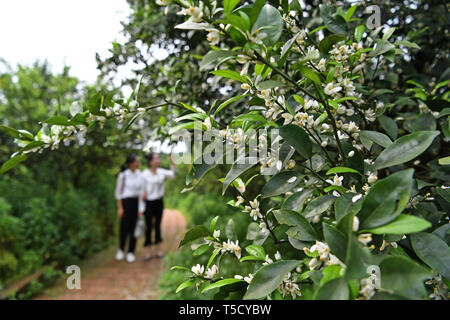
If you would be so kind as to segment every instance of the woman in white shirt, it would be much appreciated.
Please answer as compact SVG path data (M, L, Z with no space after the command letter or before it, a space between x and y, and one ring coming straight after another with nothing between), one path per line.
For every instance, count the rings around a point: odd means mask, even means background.
M145 190L143 197L145 201L146 238L144 246L147 248L146 253L145 260L151 260L153 253L153 245L156 245L157 257L162 257L163 255L160 248L160 244L162 240L161 235L161 229L160 229L164 205L163 203L165 179L169 178L170 179L174 178L176 168L172 158L170 156L171 166L171 170L160 168L160 156L156 153L151 153L145 157L147 158L149 168L143 171L142 175L144 180ZM152 227L155 226L155 241L152 243ZM153 219L155 220L153 224Z
M118 176L115 191L115 197L117 201L118 210L117 213L120 219L119 249L116 255L116 260L123 260L125 256L125 245L129 237L128 251L126 255L127 262L131 263L135 261L135 255L136 239L134 235L134 231L136 226L138 216L138 212L142 212L144 204L141 198L144 192L144 182L141 171L138 169L139 165L139 159L136 155L132 154L127 157L126 162Z

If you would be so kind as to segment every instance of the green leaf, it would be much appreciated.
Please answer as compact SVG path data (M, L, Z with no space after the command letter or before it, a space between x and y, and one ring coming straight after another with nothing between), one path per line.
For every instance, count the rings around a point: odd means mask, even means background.
M324 212L329 209L335 200L336 199L334 196L330 195L325 195L317 198L316 198L309 203L302 213L302 215L306 218L311 218Z
M376 40L376 44L375 49L371 51L368 55L368 56L372 57L381 55L391 50L396 49L394 48L396 47L386 40L381 39L377 39L379 40Z
M356 214L360 210L362 205L362 201L358 201L355 203L353 203L352 198L356 195L353 193L345 193L339 197L335 200L334 207L336 222L339 223L343 218L349 214Z
M265 261L265 258L263 258L255 256L246 256L244 257L243 257L239 260L240 262L251 261Z
M265 117L258 113L248 113L246 114L242 114L232 120L232 123L240 123L246 121L255 122L259 122L266 123L267 121L267 119Z
M224 10L225 14L229 14L239 3L240 0L224 0L223 4L224 8Z
M303 204L305 200L309 198L309 196L313 193L313 189L302 189L304 190L295 193L286 199L282 205L282 209L298 211Z
M356 173L362 175L361 173L356 170L352 169L353 168L341 167L336 167L327 171L327 175L339 173Z
M7 133L12 137L20 140L24 140L33 141L34 139L34 135L29 132L25 130L18 130L2 125L0 125L0 129L4 130Z
M409 169L397 172L383 179L376 182L371 188L364 200L361 210L358 214L360 222L360 229L367 229L382 226L392 221L400 215L409 200L413 179L413 169Z
M257 19L253 26L252 30L259 30L259 33L263 32L268 35L262 39L263 43L267 46L271 46L275 44L279 39L284 28L285 23L279 11L274 7L267 3L261 10Z
M298 152L303 158L310 159L312 156L312 143L308 135L305 130L298 126L293 124L291 124L280 127L279 132L282 138Z
M379 155L374 164L375 171L376 170L400 164L406 162L415 158L426 150L432 143L435 137L439 135L440 131L418 131L413 133L403 136L396 140Z
M177 287L176 292L177 293L188 287L193 286L191 285L195 284L195 280L188 280L182 283Z
M374 142L379 145L385 148L389 147L392 143L391 139L386 135L383 134L379 132L366 130L361 130L360 133L360 138L361 142L367 150L371 150L370 149L373 143Z
M323 22L328 30L333 33L336 34L341 34L345 35L347 32L347 25L345 19L341 16L338 15L332 16L330 7L322 4L320 6L320 17L322 18Z
M322 286L326 283L334 279L340 278L340 273L342 269L343 268L339 265L328 265L330 266L326 266L322 271L323 276L320 281L320 286Z
M325 283L323 286L321 286L315 295L314 300L348 300L350 293L349 287L346 281L342 278L338 278Z
M354 4L356 5L351 6L347 11L344 18L348 22L351 18L355 12L358 6L358 4Z
M381 115L381 116L377 118L380 123L381 126L392 139L396 139L398 134L398 127L396 123L393 119L388 117L384 115Z
M432 277L432 274L427 269L407 258L398 256L388 256L380 263L381 279L381 289L389 290L405 298L416 299L425 299L427 293L423 284L424 280Z
M200 71L202 71L214 68L219 62L221 59L236 55L236 53L235 52L220 50L211 50L205 55L199 65L200 67Z
M245 95L241 95L233 97L227 100L221 104L219 106L214 113L214 115L215 115L228 105L231 103L232 103L245 97L250 96L246 94Z
M408 48L419 49L420 51L421 47L420 46L413 42L412 42L405 40L400 40L402 41L398 41L394 43L398 45L403 45Z
M450 156L449 156L442 158L438 159L438 161L439 165L450 165Z
M258 90L264 90L273 88L278 87L283 87L284 85L283 83L278 81L272 80L267 80L258 84L257 87Z
M425 230L430 227L431 227L431 223L426 220L410 215L401 214L393 221L387 224L380 227L366 230L363 232L369 232L375 234L396 234L400 235L418 232Z
M243 161L237 160L232 166L230 170L226 175L222 189L222 195L223 195L231 183L245 172L257 164L257 162L255 158L250 157L246 157Z
M204 226L202 224L191 229L185 234L184 238L180 243L179 247L181 247L190 242L199 238L205 237L209 235L209 230Z
M363 247L361 243L357 240L356 236L351 232L347 240L346 256L344 261L347 267L345 273L345 279L350 280L359 279L367 275L367 267L373 263L372 255L367 247Z
M300 182L300 178L304 175L300 172L291 170L293 171L283 171L276 174L265 184L261 192L262 198L266 198L278 195L287 192L295 187ZM288 183L289 180L295 178L295 181Z
M217 216L211 220L210 227L210 232L212 235L214 231L216 226L217 221L219 217L220 216Z
M331 252L337 256L341 261L345 261L346 256L347 238L345 234L334 226L326 223L322 223L324 237L326 242L330 247Z
M315 230L307 220L302 215L295 211L289 210L278 210L274 211L274 215L277 220L280 224L284 224L293 227L287 230L286 233L289 236L295 239L302 241L314 241L318 239L318 236Z
M208 261L206 268L207 269L208 269L214 260L216 256L220 253L221 249L222 248L216 248L213 252L213 253Z
M211 247L207 244L204 244L200 246L193 252L193 256L198 256L203 254L208 251L208 249Z
M211 73L217 76L218 76L231 79L243 83L247 83L247 81L245 77L241 76L238 72L230 70L214 70L216 71L211 71Z
M419 233L411 236L411 244L415 252L419 258L429 266L440 274L447 279L450 280L450 249L448 245L438 236L434 234L428 233Z
M220 280L214 283L207 286L203 289L201 293L203 293L209 290L222 287L228 285L233 284L238 282L242 282L245 281L241 279L229 278L227 279Z
M17 155L11 158L2 165L0 169L0 174L2 174L8 171L16 166L20 163L26 160L29 157L25 154L19 154L21 155Z
M234 220L231 218L230 218L226 226L225 231L227 238L233 241L237 240L237 236L235 231L235 227Z
M364 25L360 25L355 28L354 35L356 42L360 42L364 33L365 29L365 25L363 24Z
M265 259L266 255L264 248L262 246L253 244L246 247L245 250L251 255L260 258Z
M186 177L186 183L188 184L192 183L193 185L197 185L208 172L217 166L217 163L209 164L203 162L198 164L196 163L193 164L191 169Z
M255 273L253 278L244 297L245 300L259 299L267 296L273 292L280 284L283 280L286 274L296 267L300 262L296 260L285 260L283 261L279 261L266 265L262 267Z
M384 40L388 40L390 38L397 28L396 27L392 27L390 28L383 34L382 39Z
M185 271L192 272L191 270L185 267L181 266L174 266L169 270L181 270Z
M299 72L305 77L309 79L320 86L321 82L320 78L315 71L303 65L299 65L298 68Z
M54 116L42 122L44 123L52 125L60 125L65 126L70 125L70 124L67 117L63 116Z
M320 42L319 47L320 52L325 53L323 54L328 54L333 44L337 43L345 39L345 36L343 35L337 34L333 34L326 37Z

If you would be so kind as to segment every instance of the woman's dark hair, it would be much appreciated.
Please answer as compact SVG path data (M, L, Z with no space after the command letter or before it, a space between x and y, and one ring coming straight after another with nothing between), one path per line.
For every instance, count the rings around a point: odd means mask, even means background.
M147 159L147 163L151 162L153 159L155 155L155 154L156 153L152 152L148 154L144 157Z
M135 154L132 154L128 155L125 162L121 167L121 172L126 171L124 170L128 169L129 165L130 164L134 162L137 158L137 155Z

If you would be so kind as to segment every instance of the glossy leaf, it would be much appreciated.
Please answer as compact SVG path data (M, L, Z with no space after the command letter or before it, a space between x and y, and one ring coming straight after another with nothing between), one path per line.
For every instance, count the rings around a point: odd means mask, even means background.
M293 260L282 260L284 261L279 261L266 265L262 267L255 273L247 291L244 297L245 300L257 299L266 297L274 291L280 284L283 280L286 274L293 269L299 264L299 261Z
M440 131L419 131L401 137L396 140L379 155L374 164L374 168L378 170L384 168L404 163L415 158L426 150L431 144L435 137L439 135Z

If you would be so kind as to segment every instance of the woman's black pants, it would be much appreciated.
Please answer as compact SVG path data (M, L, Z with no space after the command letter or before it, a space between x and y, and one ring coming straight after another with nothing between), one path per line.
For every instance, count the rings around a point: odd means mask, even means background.
M122 203L124 212L122 217L120 221L120 249L125 252L125 247L128 237L129 239L128 252L134 253L136 245L136 239L134 233L136 226L138 215L138 198L125 198L127 199L122 199Z
M144 246L149 246L153 244L152 239L152 229L154 225L155 231L155 239L154 244L158 244L162 241L161 236L161 223L164 205L163 202L163 198L155 200L146 201L146 207L145 214L146 226L145 241ZM155 220L153 224L153 219Z

